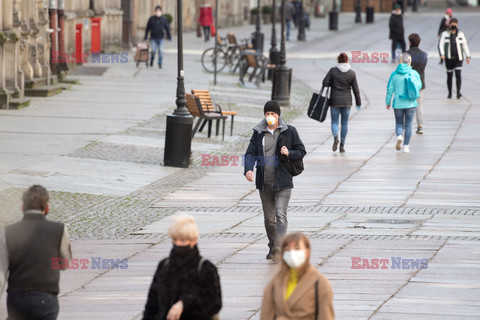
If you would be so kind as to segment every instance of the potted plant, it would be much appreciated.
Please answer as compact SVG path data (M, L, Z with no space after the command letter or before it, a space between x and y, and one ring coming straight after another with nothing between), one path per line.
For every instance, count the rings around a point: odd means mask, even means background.
M173 16L171 14L167 13L165 13L164 16L166 18L169 25L171 24L173 20Z
M271 21L272 13L272 7L268 5L266 5L262 7L263 22L266 24L270 24L272 20Z
M255 7L250 10L250 24L256 24L256 20L258 15L259 15L259 12L257 7Z

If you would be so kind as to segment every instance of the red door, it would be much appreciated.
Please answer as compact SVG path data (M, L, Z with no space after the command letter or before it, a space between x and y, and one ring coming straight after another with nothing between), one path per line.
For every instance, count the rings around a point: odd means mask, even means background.
M76 24L75 31L75 60L77 64L79 64L83 62L83 45L82 34L83 24Z
M91 51L94 53L100 53L101 51L101 17L93 17L95 18L91 18L92 23L91 38Z

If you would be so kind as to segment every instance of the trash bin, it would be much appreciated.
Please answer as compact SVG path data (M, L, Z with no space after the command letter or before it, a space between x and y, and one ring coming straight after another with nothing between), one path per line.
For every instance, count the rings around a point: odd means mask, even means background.
M366 23L373 23L374 21L374 7L366 7Z
M338 13L337 11L333 11L329 13L329 30L338 30Z

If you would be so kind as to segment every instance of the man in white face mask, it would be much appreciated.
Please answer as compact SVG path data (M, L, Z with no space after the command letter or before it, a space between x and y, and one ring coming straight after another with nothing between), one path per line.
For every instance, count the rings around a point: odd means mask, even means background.
M166 18L162 14L162 9L160 5L155 8L155 14L149 18L146 29L144 40L147 40L150 32L150 38L152 48L151 53L150 66L153 66L154 61L156 52L158 51L159 58L158 59L158 65L161 69L163 65L163 52L165 36L171 42L171 34L169 24Z
M254 176L253 170L256 166L256 186L259 191L264 213L264 222L268 240L269 251L266 258L271 260L279 250L279 244L282 238L286 234L288 225L287 216L287 209L293 186L293 176L281 162L280 158L292 160L302 159L306 153L305 147L302 142L295 127L289 125L280 117L281 113L280 107L276 101L268 101L264 107L264 117L255 128L244 158L244 175L248 181L253 182Z

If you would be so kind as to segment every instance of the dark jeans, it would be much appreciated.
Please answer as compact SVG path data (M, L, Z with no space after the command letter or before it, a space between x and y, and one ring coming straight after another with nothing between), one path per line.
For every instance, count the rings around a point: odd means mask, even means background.
M204 37L205 41L209 41L211 33L211 27L209 26L203 26Z
M392 54L392 61L397 60L397 58L395 55L396 49L397 51L397 46L400 45L402 53L405 52L406 48L406 44L404 39L398 40L392 39L392 48L391 46Z
M271 251L275 247L279 247L283 237L287 232L288 224L287 215L287 211L292 189L275 190L274 187L265 186L264 190L260 190L260 196L264 213L264 222L267 235L269 241L268 245Z
M59 312L59 305L57 295L44 292L39 292L34 291L30 292L8 292L7 300L8 320L56 320Z

